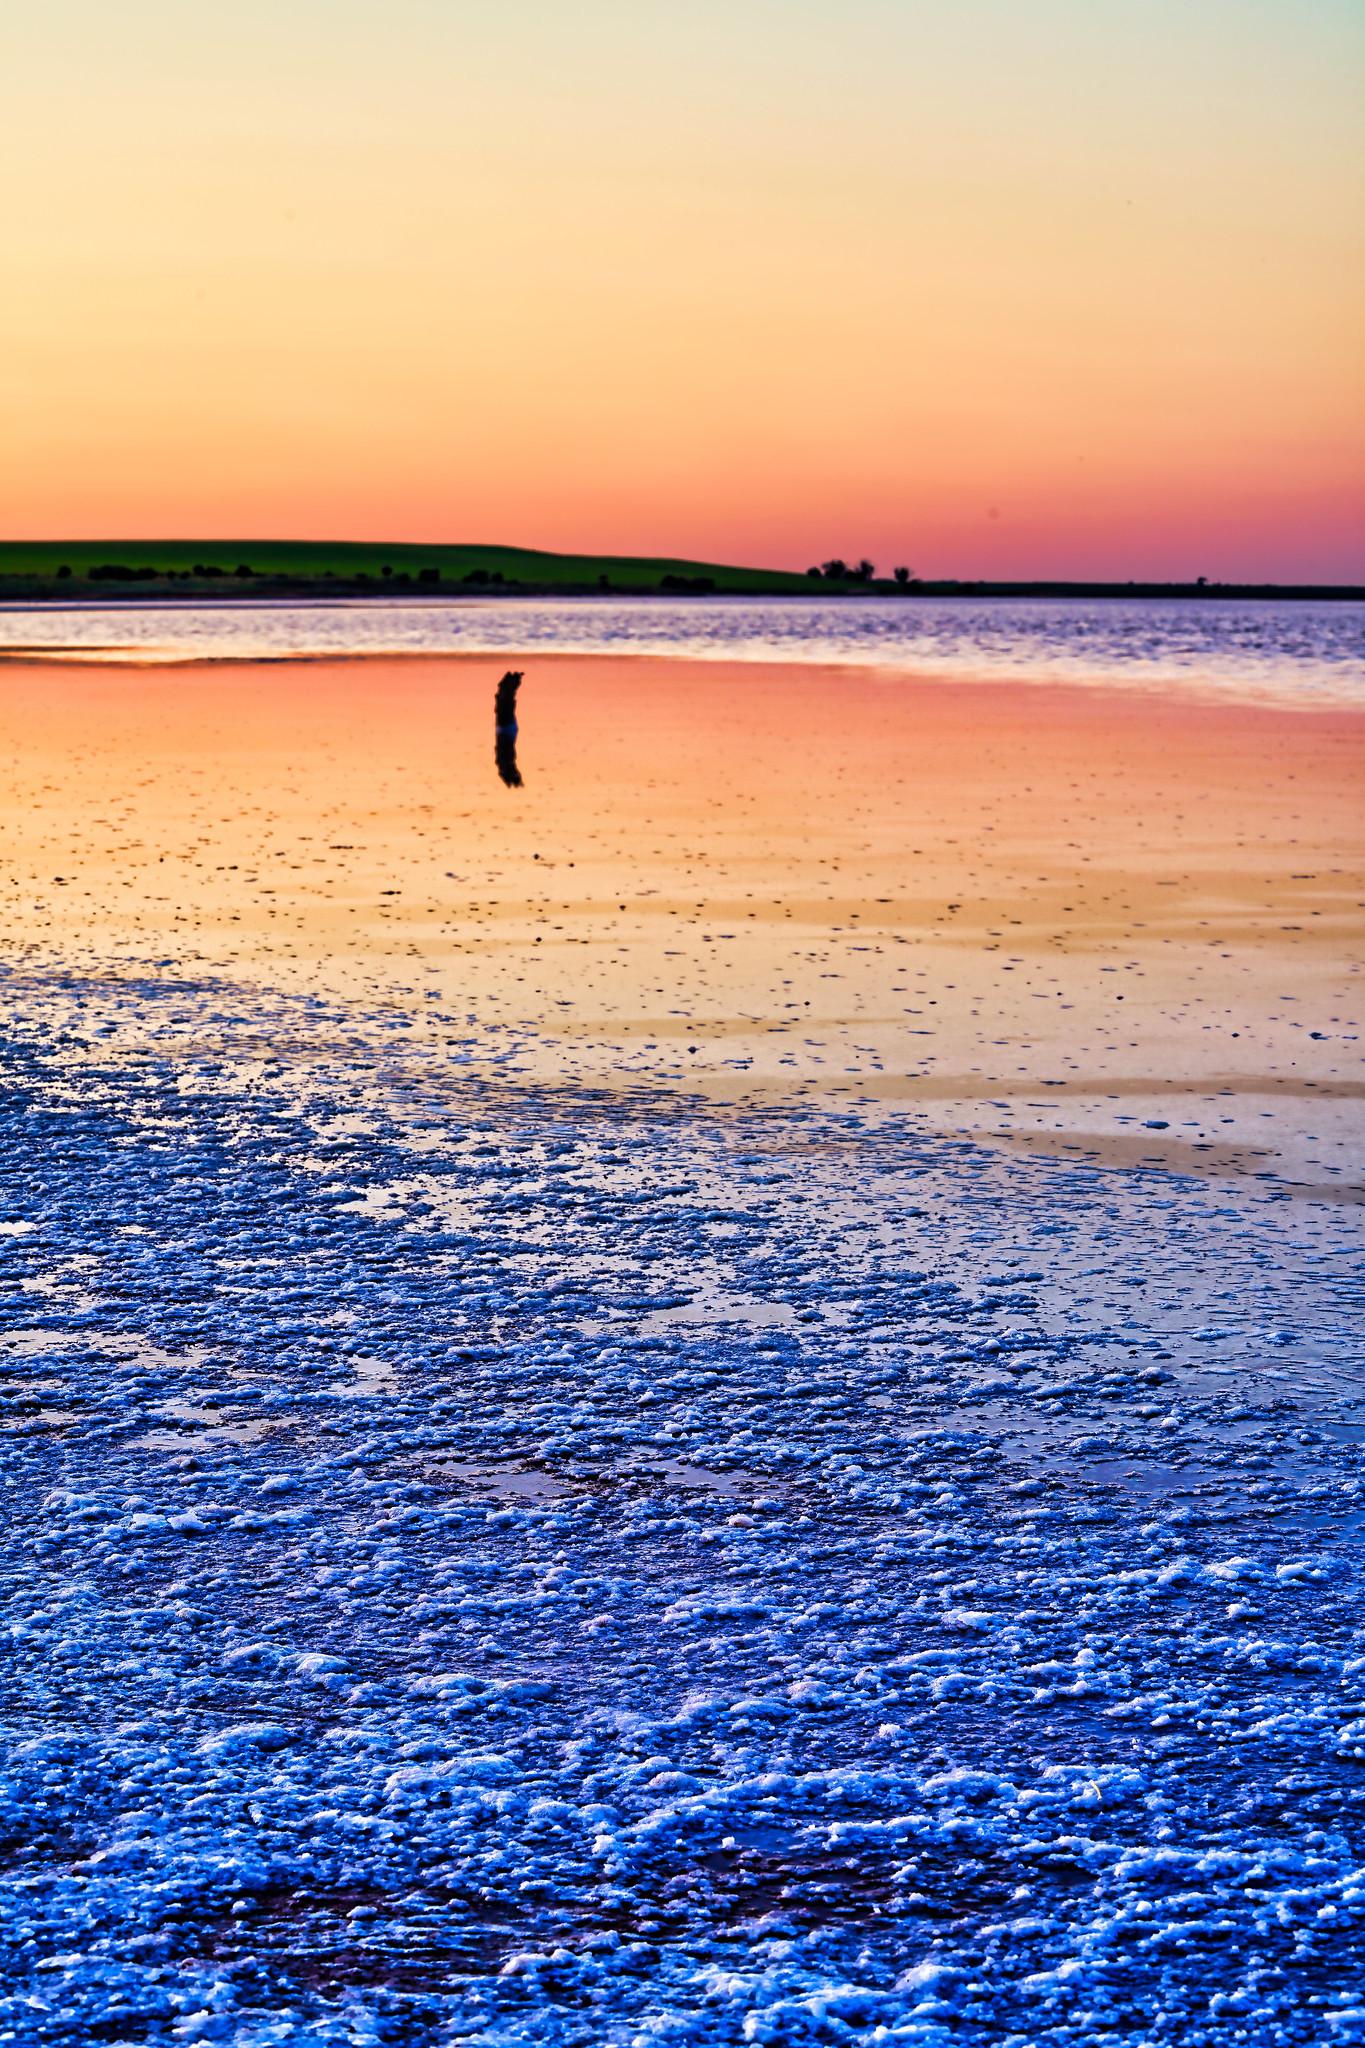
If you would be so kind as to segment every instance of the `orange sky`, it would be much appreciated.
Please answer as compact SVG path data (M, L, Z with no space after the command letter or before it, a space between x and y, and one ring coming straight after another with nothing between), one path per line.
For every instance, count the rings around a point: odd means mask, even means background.
M0 381L0 531L16 536L309 535L488 541L749 559L800 567L832 551L941 572L1361 577L1365 568L1360 67L1363 18L1342 0L956 0L851 0L838 12L805 0L502 0L243 0L227 12L180 0L51 0L8 34L0 91L0 170L12 197Z

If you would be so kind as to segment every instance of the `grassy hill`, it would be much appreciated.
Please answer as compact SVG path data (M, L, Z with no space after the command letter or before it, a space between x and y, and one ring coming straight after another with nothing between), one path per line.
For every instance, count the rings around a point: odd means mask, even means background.
M502 546L238 540L162 541L0 541L0 600L224 598L465 595L502 592L513 595L613 592L641 594L859 595L1040 597L1334 599L1365 599L1362 586L1071 581L825 579L807 574L671 558L564 554Z
M269 591L434 590L499 585L539 591L584 591L606 587L623 591L707 589L738 592L787 592L812 589L811 579L799 574L666 558L562 554L500 546L237 540L165 541L71 541L0 542L0 595L203 594L235 595Z

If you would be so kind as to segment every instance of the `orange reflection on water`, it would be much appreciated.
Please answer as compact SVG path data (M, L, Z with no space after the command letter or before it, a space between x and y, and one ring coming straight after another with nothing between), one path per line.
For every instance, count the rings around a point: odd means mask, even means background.
M521 657L519 788L504 786L495 759L493 691L510 656L119 668L18 662L3 669L4 811L0 848L11 882L0 926L6 952L108 972L220 974L391 1004L408 1019L455 1014L528 1031L526 1058L544 1072L734 1086L853 1087L964 1102L1058 1081L1070 1091L1140 1081L1343 1085L1342 1024L1312 1040L1307 1019L1352 1017L1348 962L1355 947L1365 721L1355 715L1246 709L1095 689L927 683L860 672L623 658Z

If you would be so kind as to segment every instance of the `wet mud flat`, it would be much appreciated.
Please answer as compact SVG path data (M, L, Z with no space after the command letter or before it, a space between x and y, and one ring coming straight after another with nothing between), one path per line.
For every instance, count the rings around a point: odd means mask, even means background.
M1359 1209L1267 1178L1200 1175L1196 1158L1043 1157L943 1131L917 1102L722 1101L645 1084L611 1089L496 1070L496 1027L417 1038L374 1010L168 973L88 977L34 970L5 977L0 1062L0 1424L4 1453L0 2034L19 2042L771 2043L1322 2042L1365 2030L1365 1620L1359 1604L1364 1423Z

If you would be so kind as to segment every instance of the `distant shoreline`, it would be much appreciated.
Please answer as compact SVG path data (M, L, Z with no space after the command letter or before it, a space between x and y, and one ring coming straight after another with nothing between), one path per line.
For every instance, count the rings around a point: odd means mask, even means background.
M897 598L1192 601L1365 602L1365 583L1050 577L921 577L907 564L879 577L873 562L832 558L803 572L680 558L561 553L496 544L299 541L240 538L163 540L97 537L35 541L0 538L0 604L323 602L377 598L435 602L473 598L713 597L858 599Z

